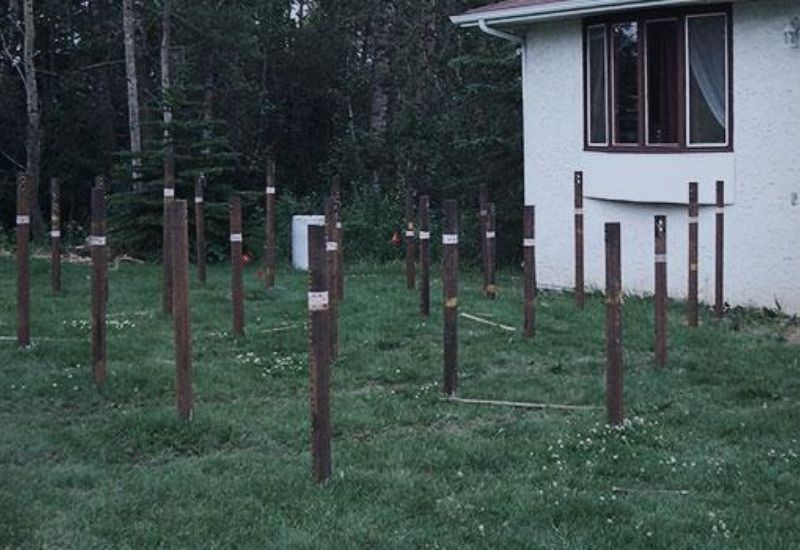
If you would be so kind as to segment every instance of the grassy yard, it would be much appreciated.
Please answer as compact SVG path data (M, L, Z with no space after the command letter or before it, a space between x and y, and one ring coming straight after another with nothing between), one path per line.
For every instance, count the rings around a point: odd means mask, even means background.
M50 295L47 262L34 260L33 349L19 352L15 346L15 269L10 257L0 258L0 458L0 547L351 548L789 548L800 544L800 349L787 342L792 320L740 312L720 324L705 316L699 329L684 328L681 303L670 305L670 366L658 372L652 365L652 303L631 297L624 305L626 428L607 429L603 407L604 321L602 296L591 296L585 312L575 311L569 294L541 293L536 341L460 319L460 395L468 397L599 406L595 411L536 412L441 402L441 282L434 280L431 321L419 321L416 294L405 290L401 266L350 267L341 319L342 353L333 373L334 479L323 488L313 485L310 472L305 275L281 271L275 291L262 291L253 267L246 270L248 336L239 342L231 338L227 268L212 267L207 288L192 288L196 415L190 426L176 420L171 324L160 312L159 267L126 265L110 273L109 383L99 391L91 382L89 360L89 269L84 266L66 265L63 297ZM462 274L460 310L516 326L522 324L519 274L508 272L500 276L501 297L494 303L481 298L477 273Z

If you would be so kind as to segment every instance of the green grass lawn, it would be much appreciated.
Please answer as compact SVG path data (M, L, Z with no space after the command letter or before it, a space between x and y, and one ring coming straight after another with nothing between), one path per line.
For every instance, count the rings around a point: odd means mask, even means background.
M800 349L786 342L792 319L737 312L721 324L704 315L700 329L684 328L681 303L670 305L670 366L659 372L652 364L652 303L632 297L624 303L626 427L618 431L605 426L603 297L590 296L586 311L575 311L570 294L541 293L535 341L460 319L460 396L467 397L599 406L595 411L541 412L441 402L441 283L434 269L432 318L421 323L415 293L406 290L401 266L350 266L340 324L343 351L333 373L334 477L326 486L315 486L310 471L305 275L280 271L276 290L262 290L254 267L246 269L248 337L232 339L227 268L212 266L207 288L194 284L191 296L196 408L191 426L176 420L171 322L160 313L159 267L125 265L110 273L109 383L99 390L92 384L89 360L89 268L66 265L63 297L51 296L47 262L33 260L32 350L15 349L15 266L8 256L0 258L0 519L0 548L33 547L72 548L269 548L716 548L800 548ZM521 280L516 272L501 273L499 300L482 299L477 273L462 274L460 310L514 326L521 326Z

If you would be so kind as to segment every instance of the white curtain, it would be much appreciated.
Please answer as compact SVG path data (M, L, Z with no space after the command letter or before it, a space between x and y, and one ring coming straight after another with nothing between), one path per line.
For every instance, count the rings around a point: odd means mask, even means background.
M726 20L725 16L704 16L689 19L689 41L691 74L694 78L711 113L721 127L725 128L726 100L726 43L725 34Z

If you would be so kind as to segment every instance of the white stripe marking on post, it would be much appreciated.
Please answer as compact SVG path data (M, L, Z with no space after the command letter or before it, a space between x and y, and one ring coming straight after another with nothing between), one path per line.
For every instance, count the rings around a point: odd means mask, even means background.
M584 209L582 208L576 208L574 213L577 215L583 216L584 214Z
M716 207L716 213L719 214L724 214L725 210L725 208L723 207Z
M458 243L458 235L456 234L443 234L442 239L442 243L445 245L457 245Z
M430 240L430 232L426 231L420 231L419 234L419 239L422 240Z
M533 238L525 238L523 241L523 246L526 247L535 247L535 239Z
M196 204L200 204L204 202L204 198L202 197L196 196L195 198L195 202Z
M16 224L19 225L26 225L30 224L30 216L24 215L20 215L22 216L16 216Z
M314 312L325 311L328 309L329 301L329 291L324 291L322 292L308 292L308 308L310 312Z
M61 231L59 230L54 230L50 232L50 236L53 238L60 238L61 236Z
M405 232L405 236L409 238L413 238L415 236L415 232L413 230L409 230Z
M326 251L329 252L333 252L338 250L338 242L334 241L327 241L326 244Z
M656 254L655 257L655 263L666 263L667 261L667 255L665 254Z
M276 194L276 188L273 186L270 186L266 187L266 194L268 195L272 195Z
M163 193L164 198L174 198L175 194L175 192L174 188L164 188Z
M234 233L230 234L230 242L234 243L238 243L242 242L242 234L240 233Z
M699 221L699 217L695 216L690 216L688 219L689 223L698 223Z
M104 236L90 236L89 239L89 245L95 247L106 246L107 242L106 237Z
M486 238L489 239L494 239L496 236L496 232L492 231L486 233Z

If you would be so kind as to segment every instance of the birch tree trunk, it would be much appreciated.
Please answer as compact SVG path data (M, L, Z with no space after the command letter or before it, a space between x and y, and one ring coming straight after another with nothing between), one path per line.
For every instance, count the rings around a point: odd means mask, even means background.
M134 190L138 190L141 173L140 174L142 143L140 114L139 105L138 76L136 64L136 43L135 39L136 17L134 7L134 0L123 0L123 23L127 89L129 122L130 148L132 157L131 170Z
M38 199L41 153L41 119L35 63L35 29L33 0L24 0L23 4L24 20L24 51L25 83L28 122L26 143L27 155L26 170L31 179L30 191L31 219L31 229L37 238L44 234L42 214Z

